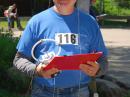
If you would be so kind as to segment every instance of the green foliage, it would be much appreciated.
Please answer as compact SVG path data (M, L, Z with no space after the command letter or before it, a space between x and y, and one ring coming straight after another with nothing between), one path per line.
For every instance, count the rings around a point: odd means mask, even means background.
M10 33L6 34L0 34L0 52L1 50L0 59L0 67L2 64L3 68L8 68L11 66L8 64L12 64L12 60L14 57L14 55L16 51L15 47L16 48L17 39L14 39L12 38Z
M51 3L49 3L49 0L33 0L33 7L32 11L33 15L38 13L48 8L51 4L53 0L50 0Z
M115 0L116 3L117 1L118 6L124 8L130 8L130 0Z
M3 10L4 10L2 5L0 5L0 16L3 16Z
M127 94L127 95L124 96L126 97L130 97L130 89Z
M18 95L14 94L2 89L0 89L0 97L18 97Z
M130 0L102 0L97 0L96 4L94 5L98 11L98 13L105 13L109 15L113 15L122 16L123 15L130 16ZM103 3L101 7L101 2L102 1L102 2Z
M105 12L111 15L116 15L120 16L125 15L130 15L130 9L127 7L122 7L127 5L123 4L122 5L124 6L119 6L120 4L119 0L118 2L112 1L111 2L107 1L105 3ZM124 1L125 0L123 0L123 1ZM130 4L129 5L130 7Z
M18 41L18 39L16 38L12 38L12 35L9 33L5 34L1 34L0 32L0 52L1 50L0 57L0 97L10 97L12 96L8 96L9 94L10 93L15 93L15 94L11 94L13 95L12 97L19 97L14 95L17 94L16 93L19 94L26 94L27 90L29 86L30 78L27 77L21 73L17 71L13 68L12 69L13 65L13 62L14 56L16 52L16 45ZM10 92L8 92L9 90ZM7 96L6 95L7 93Z
M22 96L24 95L18 95L17 93L13 93L3 89L0 89L0 97L24 97ZM24 96L25 97L31 97L29 96Z

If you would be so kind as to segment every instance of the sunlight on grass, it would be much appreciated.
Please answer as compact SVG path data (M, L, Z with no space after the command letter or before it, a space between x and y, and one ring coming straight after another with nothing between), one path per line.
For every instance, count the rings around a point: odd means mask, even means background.
M21 24L23 28L25 28L28 21L24 21L26 20L22 21L21 20Z
M3 28L8 27L7 22L5 21L1 21L0 24L1 27Z
M1 21L0 23L0 27L3 28L8 28L8 22L6 21ZM24 20L22 20L21 23L22 27L25 28L28 21ZM14 24L16 28L17 26L15 21L15 24Z

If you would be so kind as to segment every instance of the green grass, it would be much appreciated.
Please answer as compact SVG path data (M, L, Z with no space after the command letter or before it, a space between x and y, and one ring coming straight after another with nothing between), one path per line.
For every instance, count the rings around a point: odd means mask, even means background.
M101 27L112 28L130 28L130 24L128 24L126 20L118 20L110 19L106 19L108 20L103 20L105 21L98 23L101 24Z
M25 28L27 23L28 22L24 20L20 22L22 23L21 24L23 28Z
M5 28L6 27L7 28L8 27L7 22L8 21L1 21L0 24L1 28Z
M0 21L0 24L1 28L8 28L8 22L6 21ZM25 28L27 23L27 21L26 20L22 20L21 23L22 27ZM16 26L16 21L15 23L15 28Z

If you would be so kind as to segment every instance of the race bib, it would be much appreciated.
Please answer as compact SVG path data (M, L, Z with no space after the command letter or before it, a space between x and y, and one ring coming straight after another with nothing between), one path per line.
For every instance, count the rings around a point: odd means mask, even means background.
M55 40L60 44L69 44L78 45L78 34L70 33L57 33L55 36Z

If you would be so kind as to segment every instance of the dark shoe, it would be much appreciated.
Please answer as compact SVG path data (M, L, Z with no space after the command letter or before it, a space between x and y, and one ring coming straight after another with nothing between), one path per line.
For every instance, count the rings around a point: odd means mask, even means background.
M11 28L9 26L8 31L11 31Z
M21 27L18 27L19 30L25 30Z

